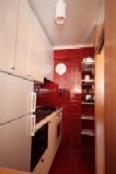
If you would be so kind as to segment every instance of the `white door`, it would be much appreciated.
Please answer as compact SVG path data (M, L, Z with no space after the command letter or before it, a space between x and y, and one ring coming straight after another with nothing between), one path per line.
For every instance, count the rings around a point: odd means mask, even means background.
M13 168L24 171L29 171L30 165L31 148L31 144L30 127L30 116L26 116L28 117L24 117L16 121L15 121L3 126L0 126L0 166L6 167Z
M19 0L0 0L0 69L6 70L11 72L14 67L15 50L16 40L17 26L18 10L18 6Z
M31 112L31 96L33 89L33 82L32 82L19 78L9 75L1 73L0 74L0 99L1 97L0 104L0 123L6 122L7 121L18 117L29 113Z

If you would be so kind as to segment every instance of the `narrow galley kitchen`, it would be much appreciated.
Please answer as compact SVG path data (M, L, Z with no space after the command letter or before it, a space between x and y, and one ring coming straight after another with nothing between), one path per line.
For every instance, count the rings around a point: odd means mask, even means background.
M96 59L103 49L104 37L104 5L103 0L96 0L92 1L88 0L41 0L0 0L0 9L1 13L0 18L0 93L1 100L0 101L0 174L61 174L104 174L101 170L102 161L99 162L100 157L104 160L103 141L99 142L99 127L99 120L97 120L98 128L96 125L96 105L99 95L96 96L95 90L99 87L99 60L96 67ZM98 79L96 84L96 73Z

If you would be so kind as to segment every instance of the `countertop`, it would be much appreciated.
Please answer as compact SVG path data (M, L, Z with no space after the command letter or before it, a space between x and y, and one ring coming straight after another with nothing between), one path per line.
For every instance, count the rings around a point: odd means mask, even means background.
M30 173L16 170L15 169L11 169L2 167L0 167L0 174L30 174Z
M45 124L48 122L48 124L52 117L53 117L59 113L62 112L63 108L61 107L59 108L55 111L51 113L51 114L47 116L42 120L35 125L33 131L35 132L39 129Z

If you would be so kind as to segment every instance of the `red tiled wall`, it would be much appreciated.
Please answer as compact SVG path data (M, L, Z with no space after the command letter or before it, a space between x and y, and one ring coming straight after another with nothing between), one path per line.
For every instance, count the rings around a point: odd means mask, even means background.
M58 105L58 85L57 85L53 82L48 81L43 84L39 84L35 85L35 87L37 94L37 104L35 105L39 106L41 105L42 106L49 106L53 107Z
M79 88L81 85L81 78L82 74L81 69L81 65L82 59L88 56L94 56L94 48L80 48L82 49L58 50L54 51L54 62L55 66L54 66L55 68L58 63L62 63L66 64L67 68L67 69L66 73L62 75L63 76L57 74L54 69L54 79L55 83L59 85L59 87L62 92L65 91L65 95L62 95L59 101L59 105L64 106L63 121L64 121L63 128L63 132L65 140L65 142L69 143L68 142L68 138L70 134L72 131L73 136L70 136L76 139L75 140L75 145L80 144L80 128L81 124L80 120L81 110L81 97L82 97L80 93L76 93L74 89L75 89L75 87ZM67 137L67 142L66 140Z

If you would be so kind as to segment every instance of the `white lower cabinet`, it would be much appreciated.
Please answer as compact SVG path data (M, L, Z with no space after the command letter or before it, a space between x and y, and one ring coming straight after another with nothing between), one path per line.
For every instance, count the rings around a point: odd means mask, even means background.
M56 152L56 144L57 132L56 119L56 115L52 114L49 120L48 135L48 147L47 149L38 163L33 173L36 174L48 174L50 168L54 159Z
M31 144L30 129L30 116L26 117L23 117L20 119L13 121L9 124L9 123L5 125L0 126L0 166L2 166L23 171L29 171L30 165L30 161L31 155L30 157ZM5 173L4 171L3 173Z

